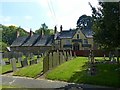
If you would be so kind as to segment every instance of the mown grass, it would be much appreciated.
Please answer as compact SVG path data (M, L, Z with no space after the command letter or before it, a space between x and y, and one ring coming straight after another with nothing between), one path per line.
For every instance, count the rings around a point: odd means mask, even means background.
M0 66L0 74L3 74L8 72L12 72L12 65L10 64L8 65ZM22 66L21 65L20 63L16 63L17 68Z
M97 67L97 74L94 76L89 75L87 71L88 66L87 61L88 63L88 59L84 57L78 57L70 61L66 62L49 72L46 76L46 78L54 80L60 80L69 82L80 83L85 83L90 84L101 85L106 86L119 87L120 81L120 71L115 69L118 69L120 65L114 64L98 64Z
M42 72L43 68L43 61L41 57L41 61L37 64L36 64L22 68L17 71L12 75L17 76L29 77L34 78Z

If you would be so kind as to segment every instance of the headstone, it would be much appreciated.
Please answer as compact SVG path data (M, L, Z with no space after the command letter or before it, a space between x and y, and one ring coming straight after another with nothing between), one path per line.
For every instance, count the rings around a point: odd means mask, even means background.
M67 61L67 56L66 51L62 52L64 53L64 61Z
M69 61L71 57L70 58L70 54L68 50L67 53L67 57Z
M56 67L57 63L56 61L57 57L56 56L56 52L53 52L53 67Z
M16 64L16 60L17 59L13 58L11 59L12 69L14 71L18 70L17 69Z
M47 72L49 69L49 62L48 64L49 60L48 62L48 56L46 55L43 60L43 73Z
M60 62L59 59L60 59L59 56L59 51L57 49L56 56L56 65L58 66Z
M60 52L60 63L61 65L64 61L64 57L62 52Z
M3 65L1 66L6 65L5 61L1 59L0 60L0 65Z
M30 65L37 64L37 60L31 60L30 63Z
M72 60L72 51L70 51L70 57Z
M49 53L49 69L52 69L53 65L52 66L53 60L52 53Z
M21 62L21 66L23 67L28 66L28 62L26 58L22 61Z
M74 56L76 59L76 53L74 51Z
M22 57L19 57L18 60L18 62L21 62L22 61Z
M37 63L41 62L40 61L40 57L37 58Z

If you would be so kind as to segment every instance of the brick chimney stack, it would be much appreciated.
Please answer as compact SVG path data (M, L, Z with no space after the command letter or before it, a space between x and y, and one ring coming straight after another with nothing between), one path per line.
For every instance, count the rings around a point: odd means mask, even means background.
M57 32L57 27L55 25L54 30L54 34L58 33Z
M30 27L30 38L33 34L32 29Z
M16 34L16 38L18 38L20 36L20 32L17 30Z
M61 33L63 28L61 24L60 29L60 31Z

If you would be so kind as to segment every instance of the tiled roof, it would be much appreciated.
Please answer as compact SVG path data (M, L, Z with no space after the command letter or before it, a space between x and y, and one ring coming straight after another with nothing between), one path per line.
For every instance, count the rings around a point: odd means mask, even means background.
M58 34L58 35L57 39L70 38L72 38L76 32L76 30L65 30L61 32Z
M39 36L40 35L33 35L27 40L28 41L21 46L32 46L36 41Z
M20 37L16 38L16 40L10 45L13 46L20 46L25 42L28 37L29 36L22 36L24 37Z

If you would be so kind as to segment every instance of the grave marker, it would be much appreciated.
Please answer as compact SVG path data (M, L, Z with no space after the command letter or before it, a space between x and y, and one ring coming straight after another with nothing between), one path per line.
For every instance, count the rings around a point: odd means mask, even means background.
M14 58L11 59L12 68L13 72L17 70L16 63L16 59Z
M52 66L53 60L52 53L49 53L49 69L52 69L53 65Z

